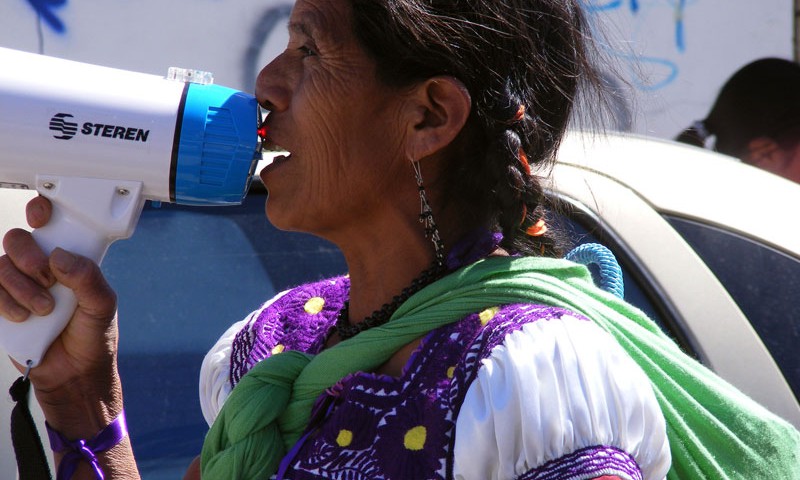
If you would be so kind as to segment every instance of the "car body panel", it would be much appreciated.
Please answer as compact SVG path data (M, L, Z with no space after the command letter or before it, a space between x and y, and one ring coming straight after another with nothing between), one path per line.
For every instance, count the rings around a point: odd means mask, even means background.
M560 164L574 165L585 170L598 172L632 188L658 211L690 215L758 239L800 258L800 224L789 229L781 218L800 205L800 185L729 157L708 150L669 141L626 134L591 134L572 132L565 140L559 151L558 160Z

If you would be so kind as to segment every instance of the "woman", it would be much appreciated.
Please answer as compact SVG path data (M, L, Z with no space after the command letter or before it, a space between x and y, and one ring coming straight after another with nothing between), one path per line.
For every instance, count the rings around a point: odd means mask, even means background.
M576 478L665 478L670 462L665 422L647 377L608 334L583 315L545 301L523 300L504 292L529 291L528 280L561 284L586 273L579 267L527 269L515 277L519 258L559 256L558 242L544 215L542 181L534 172L549 165L567 126L579 83L595 79L585 44L585 25L577 0L451 1L298 0L291 15L289 47L259 74L256 91L259 102L271 111L266 121L271 146L291 151L263 170L260 176L268 189L267 216L279 228L314 233L339 245L347 261L350 275L296 288L277 297L225 334L204 362L205 415L214 421L199 461L191 466L185 478L251 478L440 478L561 478L567 471ZM70 440L91 438L100 431L117 430L123 403L116 367L115 297L94 264L60 249L46 258L25 231L11 231L5 238L0 313L21 322L30 311L44 313L53 307L44 289L56 280L75 290L80 307L31 378L53 434ZM108 478L137 478L136 467L127 438L94 453ZM28 220L35 228L47 222L50 205L38 198L29 204ZM92 478L92 465L80 459L62 462L78 469L72 478ZM524 279L524 286L491 289L490 277L499 281Z

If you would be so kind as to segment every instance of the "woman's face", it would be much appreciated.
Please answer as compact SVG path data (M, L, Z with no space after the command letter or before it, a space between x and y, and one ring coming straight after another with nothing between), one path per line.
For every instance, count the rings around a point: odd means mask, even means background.
M413 185L410 167L404 159L400 108L404 98L397 91L383 85L376 79L375 65L358 43L353 33L350 6L348 0L298 0L290 17L289 40L286 50L260 72L256 86L256 95L260 103L272 111L267 120L269 141L290 152L288 157L278 159L262 171L261 176L268 190L267 215L272 223L283 229L306 231L330 238L331 232L351 226L356 222L367 222L388 205L398 181Z

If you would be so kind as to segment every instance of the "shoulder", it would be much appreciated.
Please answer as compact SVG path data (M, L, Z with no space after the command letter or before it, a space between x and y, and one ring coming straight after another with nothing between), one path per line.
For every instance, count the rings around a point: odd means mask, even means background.
M210 425L230 392L242 376L261 360L284 350L298 350L303 352L314 353L320 349L330 328L335 322L337 315L348 295L350 280L346 277L336 277L302 285L282 292L266 302L242 320L233 324L219 339L206 355L201 367L200 382L200 393L201 405L205 418Z
M619 475L623 478L663 478L669 466L669 450L664 419L648 378L610 335L589 319L568 310L531 305L517 305L483 313L485 317L495 316L484 325L487 332L478 337L476 372L467 389L457 417L454 453L455 478L529 478L549 477L548 469L568 468L579 473L603 464L605 475ZM634 470L639 472L639 477L628 475Z
M319 350L329 329L335 321L338 314L347 298L349 290L349 280L345 277L337 277L300 286L287 291L258 310L235 336L232 347L232 377L234 384L255 364L277 351L292 350L314 353Z

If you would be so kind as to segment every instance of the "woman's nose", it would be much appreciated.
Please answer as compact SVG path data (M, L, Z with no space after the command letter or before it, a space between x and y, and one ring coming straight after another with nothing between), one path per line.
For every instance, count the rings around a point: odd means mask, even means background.
M256 79L255 94L259 104L264 108L273 111L282 111L288 108L291 95L287 73L281 66L281 56L278 56L261 70Z

